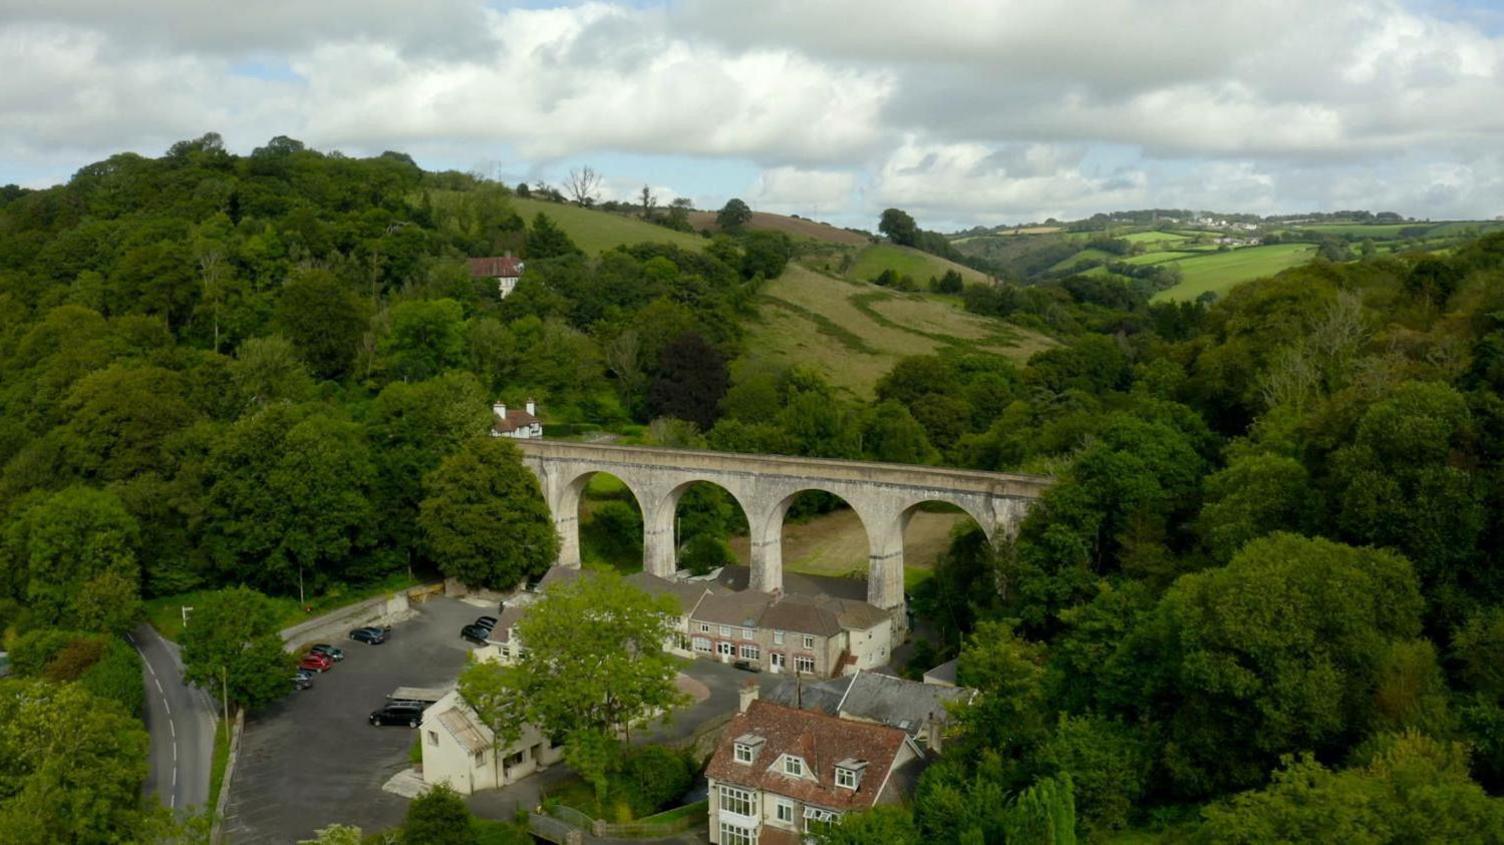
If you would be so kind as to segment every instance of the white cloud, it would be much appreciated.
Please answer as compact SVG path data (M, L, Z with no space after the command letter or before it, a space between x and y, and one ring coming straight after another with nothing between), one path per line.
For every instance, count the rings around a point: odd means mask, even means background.
M549 8L493 8L481 0L440 0L417 7L398 0L273 0L239 8L188 0L142 0L125 7L109 0L0 1L0 64L19 71L0 76L0 181L34 181L126 148L156 154L174 140L216 130L242 150L280 133L355 153L404 148L453 166L501 155L525 171L607 153L739 162L762 170L749 198L765 207L865 220L887 203L922 211L924 225L1077 214L1141 204L1238 208L1379 207L1432 215L1497 215L1504 97L1504 39L1438 4L1422 9L1391 0L1250 0L1236 4L1183 0L963 0L920 10L901 0L770 1L759 4L690 0L647 9L607 1ZM654 176L622 173L616 194ZM694 196L705 188L675 178L677 190Z

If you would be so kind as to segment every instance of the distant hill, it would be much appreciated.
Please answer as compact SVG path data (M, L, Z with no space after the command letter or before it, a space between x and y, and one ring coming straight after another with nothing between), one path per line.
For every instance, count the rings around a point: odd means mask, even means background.
M866 235L819 221L764 212L754 212L747 228L755 230L781 231L797 239L805 239L851 246L863 246L871 241ZM713 232L718 230L715 212L705 211L690 212L690 223L696 230L707 229Z
M645 242L672 243L685 249L702 250L708 242L701 236L676 231L625 215L583 208L575 205L514 197L510 201L517 213L530 223L536 213L544 213L557 223L581 249L591 256L618 246Z
M1022 362L1036 352L1056 344L1051 338L1001 320L965 313L952 298L923 293L905 293L862 282L841 280L792 262L780 277L765 284L757 319L748 326L745 358L811 366L823 373L833 384L857 397L870 398L876 381L904 356L931 354L945 348L972 350L998 354Z

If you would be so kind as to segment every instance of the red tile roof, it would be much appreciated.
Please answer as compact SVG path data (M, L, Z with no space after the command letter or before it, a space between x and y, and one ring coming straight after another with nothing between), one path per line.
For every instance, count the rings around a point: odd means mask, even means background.
M736 714L725 729L705 774L716 781L766 791L809 804L840 811L869 808L877 803L881 789L908 739L903 731L883 725L850 721L816 712L805 711L758 699L745 712ZM835 786L835 764L850 759L866 762L857 790ZM735 739L750 734L764 740L751 764L736 763L734 756ZM802 758L814 779L786 776L779 761L786 753Z
M512 255L503 256L472 258L468 259L469 270L472 278L489 278L504 277L517 278L522 275L524 263Z
M539 418L522 410L508 408L505 418L493 412L493 430L504 433L527 427L535 423L540 422Z

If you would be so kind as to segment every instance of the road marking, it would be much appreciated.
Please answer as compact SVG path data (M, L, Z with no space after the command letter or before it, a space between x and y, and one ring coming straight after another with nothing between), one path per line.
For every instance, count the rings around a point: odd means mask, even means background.
M154 678L154 682L160 694L165 695L165 691L162 686L159 679Z
M172 713L169 703L164 694L163 699L163 705L170 720Z
M170 731L175 741L176 736L175 724L172 720L169 720L169 725Z
M178 757L177 744L174 742L172 746L172 755L175 763ZM175 785L177 773L176 767L173 771L174 785Z

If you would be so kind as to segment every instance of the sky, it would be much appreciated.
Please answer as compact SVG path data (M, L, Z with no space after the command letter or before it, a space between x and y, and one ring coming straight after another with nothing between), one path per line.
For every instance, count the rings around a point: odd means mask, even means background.
M1365 207L1433 219L1491 218L1504 213L1504 0L1242 0L1006 0L917 3L891 0L795 0L548 3L467 0L260 0L254 3L199 0L0 0L0 180L38 188L65 181L80 167L123 150L158 156L175 141L219 131L230 149L244 154L280 134L353 156L403 150L428 169L476 170L502 180L561 183L571 168L588 165L604 175L606 198L627 199L647 184L664 200L682 196L711 209L738 195L755 208L872 229L885 207L906 208L926 229L951 230L1156 206L1275 214Z

